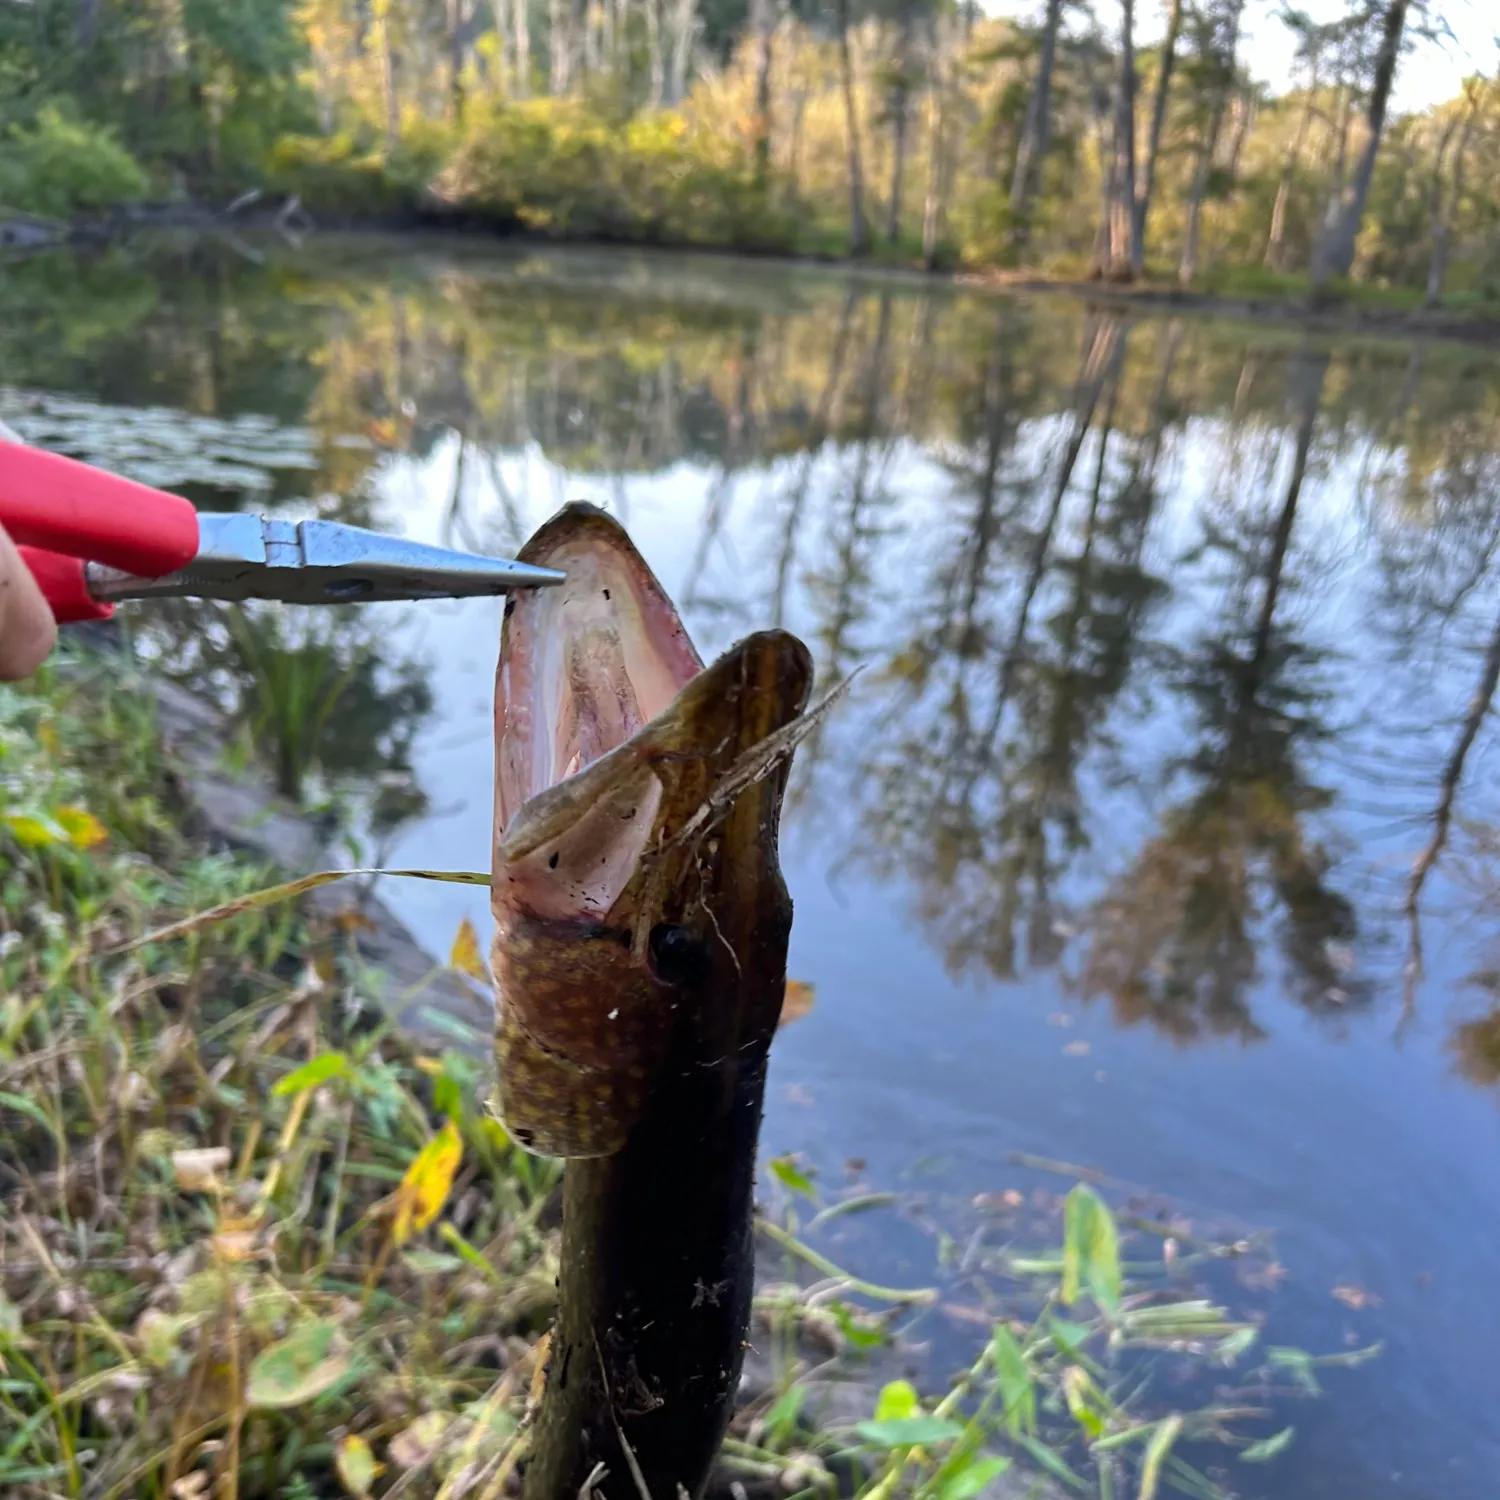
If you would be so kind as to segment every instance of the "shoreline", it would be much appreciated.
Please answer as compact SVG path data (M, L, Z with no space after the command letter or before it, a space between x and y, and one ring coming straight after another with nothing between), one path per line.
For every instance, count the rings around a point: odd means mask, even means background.
M1290 296L1250 296L1180 287L1147 279L1123 285L1085 277L1053 275L1034 268L983 267L929 270L917 264L826 253L796 253L736 246L604 237L547 236L516 229L463 209L427 208L385 217L318 215L292 200L275 207L261 198L239 210L239 200L220 210L201 205L139 205L86 221L44 223L26 215L14 216L16 226L32 231L15 240L4 233L13 220L0 215L0 264L60 249L99 250L159 232L185 231L235 241L242 232L257 236L274 234L294 252L325 237L497 244L520 249L625 250L687 255L945 287L1018 296L1064 297L1127 311L1263 322L1345 336L1429 339L1483 346L1500 344L1500 304L1492 314L1435 307L1410 309L1362 305L1357 299L1335 294L1318 304ZM287 234L289 210L302 224L294 234Z

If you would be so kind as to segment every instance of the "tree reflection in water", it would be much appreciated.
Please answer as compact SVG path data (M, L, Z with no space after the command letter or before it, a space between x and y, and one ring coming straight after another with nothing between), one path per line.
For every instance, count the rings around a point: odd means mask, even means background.
M249 411L299 432L296 461L259 493L359 524L401 524L386 479L415 473L441 491L440 540L508 553L558 500L582 491L624 510L643 492L696 527L677 588L707 649L772 622L806 634L825 679L869 667L848 710L807 748L790 796L803 821L845 841L829 855L910 887L920 921L951 971L1007 978L1054 964L1126 1022L1146 1022L1178 1040L1262 1036L1272 987L1317 1016L1354 1014L1372 997L1374 927L1431 903L1465 829L1484 814L1483 757L1500 648L1495 454L1500 451L1500 384L1486 355L1297 342L1281 331L1150 320L952 293L933 285L809 277L682 258L531 253L362 266L331 247L266 269L188 258L156 278L105 260L71 278L21 267L0 330L7 383L125 405L147 400L217 420ZM282 785L401 785L428 701L423 674L357 614L277 637L259 616L182 612L153 624L153 644L178 671L211 681L247 728L275 740ZM1379 911L1350 895L1374 855L1332 857L1351 787L1328 750L1350 746L1347 685L1399 668L1444 685L1420 747L1381 716L1359 745L1387 798L1403 775L1401 893ZM1357 486L1346 551L1361 552L1363 633L1348 650L1324 628L1319 528ZM1116 815L1124 787L1161 798L1144 830ZM1189 517L1187 501L1205 469L1215 481Z

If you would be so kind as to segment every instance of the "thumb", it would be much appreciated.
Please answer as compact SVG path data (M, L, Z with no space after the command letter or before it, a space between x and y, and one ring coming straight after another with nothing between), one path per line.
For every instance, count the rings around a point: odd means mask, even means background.
M30 674L47 656L55 642L56 628L51 611L36 582L4 529L0 526L0 681L20 679Z

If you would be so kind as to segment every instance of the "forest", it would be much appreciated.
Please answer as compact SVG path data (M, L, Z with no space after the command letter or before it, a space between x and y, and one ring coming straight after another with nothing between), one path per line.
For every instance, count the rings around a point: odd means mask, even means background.
M1439 0L1353 0L1336 20L1321 23L1292 8L1257 13L1247 0L1165 0L1162 13L1138 14L1136 0L1041 0L1036 15L1015 21L943 0L38 0L0 11L0 210L70 221L184 205L282 210L285 224L446 220L547 237L709 246L775 253L860 256L929 267L1021 267L1055 276L1164 280L1203 290L1338 290L1351 283L1406 303L1487 301L1500 293L1500 211L1487 186L1500 170L1500 68L1466 78L1454 97L1420 113L1393 112L1393 88L1413 41L1445 32ZM1296 70L1275 89L1251 76L1243 40L1249 24L1291 28Z

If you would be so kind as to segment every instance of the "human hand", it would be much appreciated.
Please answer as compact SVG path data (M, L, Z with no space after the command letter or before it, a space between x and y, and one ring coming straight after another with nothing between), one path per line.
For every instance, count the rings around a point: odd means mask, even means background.
M56 629L52 613L35 580L4 529L0 526L0 681L17 680L29 675L47 656L55 641Z

